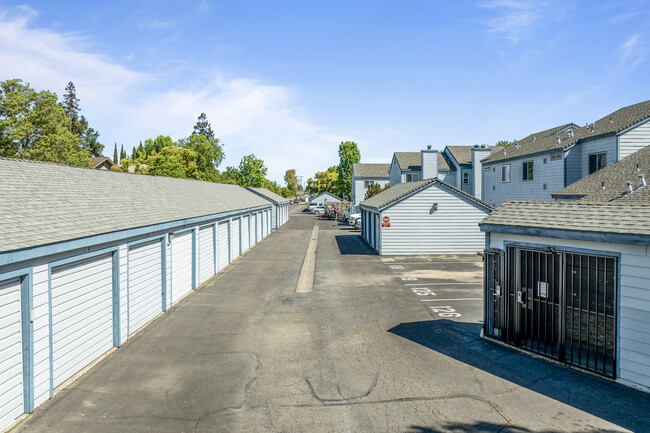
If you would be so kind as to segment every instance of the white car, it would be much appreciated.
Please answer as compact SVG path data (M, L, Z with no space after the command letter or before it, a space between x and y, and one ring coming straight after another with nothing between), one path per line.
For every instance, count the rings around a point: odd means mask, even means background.
M310 212L318 215L323 213L324 211L324 207L323 203L319 203L319 204L310 206Z
M349 224L354 226L354 224L355 226L358 219L360 222L361 217L361 214L359 213L353 213L355 214L350 214L349 219Z
M352 206L351 204L343 214L343 221L347 221L351 224L349 225L354 225L354 219L355 219L360 217L360 211L358 207L359 206Z

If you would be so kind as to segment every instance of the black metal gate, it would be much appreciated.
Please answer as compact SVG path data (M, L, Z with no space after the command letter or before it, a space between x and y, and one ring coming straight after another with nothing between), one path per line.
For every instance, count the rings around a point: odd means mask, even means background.
M610 377L615 377L616 343L616 283L617 259L612 257L562 252L547 248L543 249L513 246L508 246L505 253L494 250L485 250L485 334L505 341L516 346Z

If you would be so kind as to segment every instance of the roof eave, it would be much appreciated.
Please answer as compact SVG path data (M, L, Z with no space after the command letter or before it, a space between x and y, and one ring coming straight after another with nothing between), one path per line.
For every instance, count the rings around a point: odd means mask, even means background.
M584 241L625 244L650 246L650 235L642 234L605 232L587 231L572 229L565 229L509 225L486 223L479 223L481 232L496 233L515 234L531 236Z

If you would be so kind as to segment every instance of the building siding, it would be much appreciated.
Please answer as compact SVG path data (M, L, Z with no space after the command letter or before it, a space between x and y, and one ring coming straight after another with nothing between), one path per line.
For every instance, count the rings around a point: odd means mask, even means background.
M650 145L650 118L637 126L623 133L618 136L619 148L619 160L637 151L646 146Z
M362 178L353 178L352 185L352 202L354 206L358 206L360 202L364 201L367 190L365 186L365 181L374 181L375 184L379 184L382 188L386 185L390 184L390 181L386 179Z
M589 155L604 152L606 153L606 165L610 165L618 160L617 148L617 137L611 136L595 140L580 143L573 148L567 155L567 185L575 182L589 175Z
M650 247L643 246L603 243L495 233L490 233L490 248L503 249L506 242L514 242L555 246L582 250L607 252L620 254L620 280L618 297L619 303L617 360L618 371L617 381L645 390L650 392L650 289L647 283L650 278Z
M487 210L465 198L445 190L439 186L434 184L382 211L382 216L388 216L390 220L390 228L381 228L381 219L377 218L377 229L381 234L380 246L382 254L448 254L476 253L484 248L484 235L479 231L478 222L487 215ZM432 212L433 203L438 203L438 210Z
M500 163L486 164L490 170L483 170L483 201L497 207L507 200L552 200L551 194L564 187L564 164L562 159L552 161L549 154L529 158L519 159ZM523 165L524 161L533 161L533 180L523 180ZM501 182L501 167L510 164L511 182Z

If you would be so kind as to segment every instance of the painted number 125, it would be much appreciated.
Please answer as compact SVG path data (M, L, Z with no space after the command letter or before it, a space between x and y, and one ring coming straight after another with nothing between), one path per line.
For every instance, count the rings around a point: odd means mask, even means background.
M438 316L447 318L450 317L461 317L461 314L456 312L456 310L450 306L433 306L429 308L433 311L432 312L437 314Z

